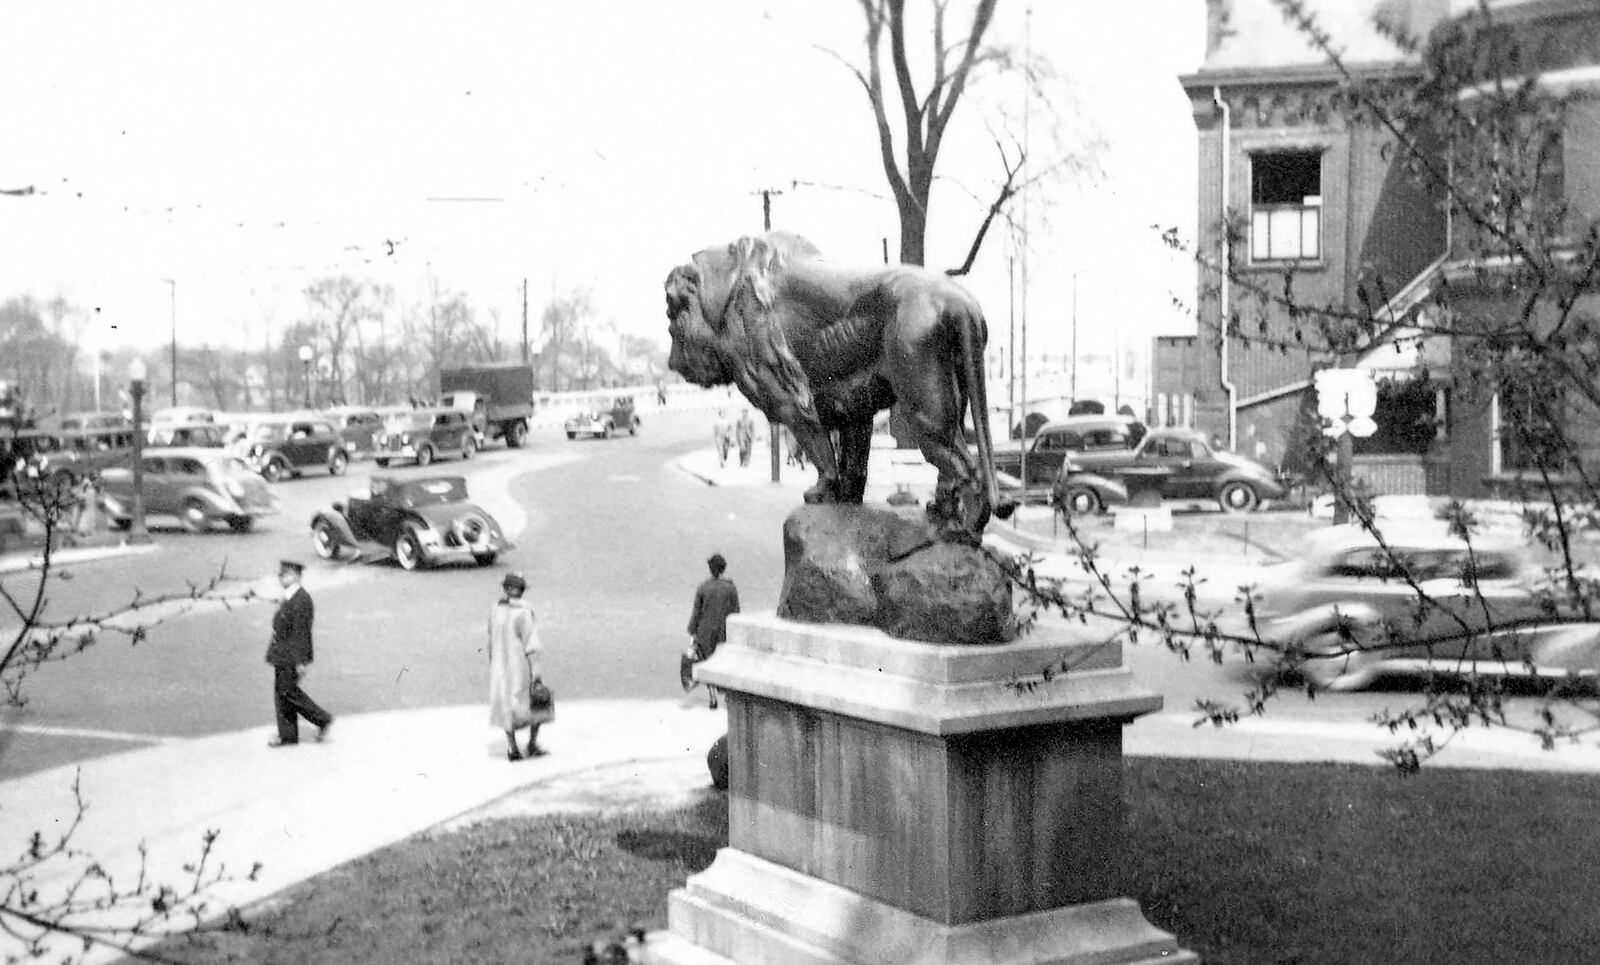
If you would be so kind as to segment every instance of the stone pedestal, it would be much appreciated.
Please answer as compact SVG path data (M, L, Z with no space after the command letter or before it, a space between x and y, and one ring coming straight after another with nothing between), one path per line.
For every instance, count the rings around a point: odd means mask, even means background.
M669 897L669 930L650 936L648 962L793 965L1006 963L1012 965L1196 962L1171 936L1151 926L1124 893L1121 728L1131 718L1160 708L1161 698L1138 687L1122 663L1120 645L1070 639L1066 626L1037 631L1014 643L978 648L899 641L867 627L801 624L766 616L736 616L728 623L728 639L696 674L725 694L730 724L730 842L710 867Z

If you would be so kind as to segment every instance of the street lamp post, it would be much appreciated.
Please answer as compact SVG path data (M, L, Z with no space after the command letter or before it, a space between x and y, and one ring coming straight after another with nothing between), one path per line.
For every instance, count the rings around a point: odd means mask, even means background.
M171 328L170 351L171 383L171 406L176 407L178 403L177 396L178 372L178 358L176 324L176 281L172 279L162 279L169 285L171 298Z
M304 409L310 409L312 405L311 383L312 363L314 355L313 349L308 345L301 345L298 354L303 366L304 397L303 404Z
M144 444L143 409L147 372L143 360L135 358L129 366L130 392L132 405L133 437L132 471L133 483L133 502L129 529L126 541L130 544L143 544L151 542L146 528L143 487L143 452Z

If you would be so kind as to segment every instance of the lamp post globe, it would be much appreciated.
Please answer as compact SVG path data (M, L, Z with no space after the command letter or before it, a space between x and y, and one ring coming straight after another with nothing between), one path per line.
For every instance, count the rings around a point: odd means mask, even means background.
M312 408L311 377L314 352L310 345L302 345L299 349L298 354L303 367L304 396L303 401L304 408L308 409Z
M145 439L143 420L143 403L146 390L147 369L142 360L135 358L128 367L129 391L132 404L133 438L132 468L133 498L127 540L128 544L142 544L151 542L146 528L143 491L143 451Z

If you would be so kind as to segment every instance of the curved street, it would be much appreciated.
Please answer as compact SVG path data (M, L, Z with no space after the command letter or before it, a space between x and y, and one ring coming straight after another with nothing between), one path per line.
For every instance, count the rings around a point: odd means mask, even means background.
M306 584L316 601L316 660L305 683L309 694L338 716L483 703L485 619L505 570L525 573L545 644L549 677L560 698L673 698L695 705L704 692L683 698L677 677L689 604L711 551L725 554L746 611L773 610L783 577L782 519L800 501L801 481L712 487L677 465L685 455L709 447L711 412L646 412L640 435L568 441L554 427L536 430L523 450L489 449L470 462L438 463L427 472L466 476L470 493L504 523L517 545L492 567L404 571L389 560L332 563L315 558L308 533L311 514L363 485L374 466L358 461L344 477L313 475L276 484L283 511L249 535L185 533L174 521L153 523L154 551L70 566L50 594L50 615L99 612L142 594L173 593L225 573L275 591L276 562L285 555L307 561ZM0 712L0 780L137 747L264 726L272 721L271 675L263 660L272 605L258 602L191 612L156 626L138 646L115 634L70 660L42 668L24 682L25 705ZM1375 713L1416 703L1417 694L1392 690L1322 696L1282 695L1264 718L1219 731L1192 728L1198 698L1235 702L1250 685L1251 667L1236 659L1215 667L1199 655L1187 662L1150 644L1124 648L1141 682L1165 696L1165 708L1130 731L1130 750L1144 737L1199 753L1237 756L1239 745L1275 747L1277 755L1315 757L1321 744L1333 739L1396 743L1369 721ZM766 451L760 443L747 479L765 479ZM1532 717L1537 700L1512 701L1513 716ZM1525 736L1504 734L1505 741L1531 743ZM11 577L14 593L27 581Z

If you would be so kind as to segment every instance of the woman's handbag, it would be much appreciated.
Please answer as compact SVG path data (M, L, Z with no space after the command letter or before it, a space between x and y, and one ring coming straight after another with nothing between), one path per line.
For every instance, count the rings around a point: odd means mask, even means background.
M553 718L553 695L551 691L543 682L541 678L534 678L530 685L529 695L531 712L537 722L547 722Z
M692 690L697 684L693 677L693 668L702 659L696 646L691 646L682 653L680 660L680 684L686 693Z

